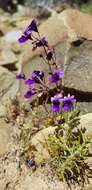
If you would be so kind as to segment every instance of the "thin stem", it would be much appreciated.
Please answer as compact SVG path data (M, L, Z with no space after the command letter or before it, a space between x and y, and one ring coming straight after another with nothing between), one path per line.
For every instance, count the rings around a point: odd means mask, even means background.
M48 92L49 88L39 77L37 77L40 82L44 88L45 87L47 90Z
M49 112L46 106L46 101L44 104L45 111L49 114Z
M42 54L42 58L46 64L48 64L48 60L47 62L43 55Z
M46 63L48 63L51 74L53 74L51 66L49 61ZM45 52L47 58L48 53L47 55L47 52L46 48L43 43L43 48ZM41 39L39 32L38 33L39 39Z
M36 37L32 35L34 34L30 35L37 41L38 41L40 40Z

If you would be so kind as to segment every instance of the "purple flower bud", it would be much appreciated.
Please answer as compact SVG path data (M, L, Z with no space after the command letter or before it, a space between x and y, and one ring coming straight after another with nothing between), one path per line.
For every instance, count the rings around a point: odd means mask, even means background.
M27 91L24 95L24 96L26 99L30 99L32 96L36 94L36 90L35 89L31 89Z
M69 111L69 110L73 109L73 106L76 101L76 98L75 100L73 94L71 97L69 93L68 95L69 96L65 96L62 100L61 98L62 103L62 107L65 112Z
M55 96L51 98L52 106L52 112L60 112L60 108L61 98L58 94L57 96Z
M16 75L16 79L18 80L25 79L25 74L23 73L19 73L21 74Z
M48 47L48 41L46 37L41 38L40 40L35 43L35 48L44 46Z
M49 81L52 83L56 83L60 80L62 79L62 75L63 75L62 71L59 67L54 74L53 74L49 77Z
M48 49L46 59L49 61L52 59L53 53L52 49Z
M32 74L32 78L35 82L36 83L40 83L40 80L43 80L44 74L44 72L38 70L34 70Z

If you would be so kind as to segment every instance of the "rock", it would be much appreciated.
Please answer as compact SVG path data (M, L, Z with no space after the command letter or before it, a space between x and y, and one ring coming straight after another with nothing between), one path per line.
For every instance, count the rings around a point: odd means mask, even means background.
M20 4L17 6L18 10L17 12L13 14L13 17L22 17L26 15L27 13L27 7L24 6Z
M22 35L22 31L20 30L12 30L8 32L7 32L5 36L4 35L4 40L7 42L12 43L17 42L19 37Z
M49 6L45 6L45 7L40 5L36 7L31 9L31 16L33 17L35 14L35 18L36 17L43 20L43 19L47 19L48 18L52 15L56 13L57 12L53 10L55 9L51 9Z
M48 147L48 145L46 141L47 141L48 137L50 134L54 134L55 128L56 127L50 127L46 128L40 131L32 138L31 143L33 145L34 145L37 151L35 152L36 162L39 163L44 162L42 161L46 160L50 158Z
M66 27L67 27L68 37L68 41L71 42L72 42L80 38L83 38L88 40L92 40L92 15L86 14L77 10L73 9L68 9L64 11L60 14L58 16L61 22L63 22Z
M90 137L91 140L92 138L92 113L87 113L89 114L82 115L80 118L80 126L84 127L86 129L86 133L88 137Z
M80 127L87 129L86 130L86 134L88 138L89 138L91 142L89 150L90 156L89 158L88 156L87 162L91 167L92 170L92 113L87 113L89 114L82 115L80 118ZM84 189L85 190L91 190L92 188L92 178L89 178L89 184L86 185Z
M0 119L0 157L3 153L4 155L8 150L9 152L9 144L11 139L10 138L11 134L10 136L11 132L11 128L10 130L9 126L4 120Z
M0 118L6 117L7 111L6 106L4 104L0 103Z
M34 172L31 171L31 167L28 171L28 168L24 166L22 166L22 170L20 174L20 170L18 170L18 166L16 162L15 161L14 162L15 158L13 155L12 157L10 156L11 157L7 159L3 162L4 161L0 160L0 186L2 190L6 188L8 184L8 188L12 190L12 189L17 190L30 190L30 186L31 188L31 190L39 190L37 189L44 190L59 190L59 189L63 190L63 189L67 190L62 182L60 182L54 175L52 179L52 176L49 174L51 173L50 168L47 176L46 170L47 172L47 168L36 168L38 169Z
M4 1L0 0L0 9L1 7L4 11L12 13L16 11L17 11L17 6L16 2L12 1L14 0L7 1L9 0L2 0Z
M88 185L83 189L86 190L92 190L92 185Z
M10 72L6 69L2 67L0 67L0 98L6 99L6 97L11 97L11 98L15 97L19 89L19 83L20 82L16 81L15 75L14 74Z
M77 103L78 106L81 112L81 115L88 113L91 113L92 111L92 101L89 101L87 102L85 97L84 101L78 102ZM79 97L80 99L80 96Z
M20 185L17 185L15 189L16 190L23 190L25 189L30 190L30 186L31 188L31 190L38 190L38 187L41 190L64 190L62 189L68 190L65 185L61 182L55 177L53 175L53 180L50 174L50 170L49 168L49 173L47 176L46 172L46 168L42 169L37 169L37 171L31 175L31 178L28 174L26 177L27 178L23 178L25 179L21 181Z
M26 3L29 5L31 5L31 7L36 7L40 5L47 6L47 5L50 6L54 6L58 3L63 3L67 0L29 0L31 1L27 0Z
M79 43L77 40L76 44L78 45L70 45L70 47L68 51L67 50L66 60L64 66L64 75L63 84L65 87L73 89L84 92L85 93L92 93L92 42L90 41L84 40L84 42L81 42L81 39ZM79 44L79 45L77 44L78 42Z
M0 61L0 65L4 65L13 64L17 62L17 58L15 54L9 49L6 49L6 48L1 52Z

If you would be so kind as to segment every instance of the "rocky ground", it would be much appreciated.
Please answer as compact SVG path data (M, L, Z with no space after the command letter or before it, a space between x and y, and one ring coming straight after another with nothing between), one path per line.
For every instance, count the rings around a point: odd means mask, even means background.
M30 46L29 42L21 46L17 41L18 37L22 34L22 31L25 27L31 20L31 15L34 13L29 14L28 10L20 6L19 12L18 12L11 16L11 15L0 10L0 190L38 190L36 189L45 190L58 190L69 189L66 185L60 182L55 176L53 178L50 169L47 165L43 167L37 167L36 171L33 171L32 168L28 168L25 163L21 163L21 169L19 166L19 162L17 152L21 149L18 141L20 134L21 128L19 127L21 122L23 122L20 116L15 119L16 122L13 122L14 116L10 107L9 111L8 105L11 99L12 99L18 94L20 94L21 106L24 102L23 97L24 88L23 84L20 84L15 78L17 72L23 69L28 76L30 76L30 72L34 69L40 68L44 68L39 58L39 51L33 53ZM64 74L63 83L66 93L70 92L74 94L78 101L81 111L81 115L84 114L86 115L81 116L81 125L87 129L87 135L92 136L92 16L80 12L76 10L68 9L59 14L55 11L49 10L45 10L50 13L47 19L42 20L38 18L39 29L42 34L48 36L49 41L51 45L55 47L57 56L58 63L62 66ZM32 144L37 147L37 151L36 156L38 164L40 159L43 159L49 156L47 153L39 143L40 141L44 141L43 135L47 136L53 132L52 127L50 128L44 129L36 134L31 140ZM92 179L89 186L87 184L83 190L92 190ZM73 187L72 185L72 189L80 190L79 186ZM88 161L92 164L92 158ZM27 120L29 123L29 119L27 116ZM24 121L25 125L28 122Z

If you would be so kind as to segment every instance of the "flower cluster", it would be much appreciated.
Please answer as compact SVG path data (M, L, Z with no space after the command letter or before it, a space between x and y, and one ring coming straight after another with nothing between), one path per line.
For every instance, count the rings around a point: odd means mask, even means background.
M65 96L62 98L61 99L60 95L55 96L51 98L52 106L52 112L60 112L62 106L62 110L66 112L71 110L72 109L73 109L74 104L76 101L76 99L74 99L74 96L70 96L70 94L67 95L69 96Z
M49 97L50 88L51 84L53 84L56 91L55 96L51 97L51 108L52 112L59 112L62 110L66 112L72 109L73 109L76 100L73 95L72 97L69 93L68 96L64 96L62 93L62 81L63 73L61 67L58 66L56 62L55 56L55 52L53 48L49 46L47 37L40 37L40 36L35 19L33 19L31 23L25 30L23 33L23 35L17 40L21 43L24 43L29 40L33 41L32 42L32 50L34 51L38 48L42 47L44 51L44 52L41 56L45 62L48 66L49 70L48 75L48 81L45 80L45 74L42 69L42 71L38 70L34 70L31 75L30 78L27 79L24 73L19 73L16 77L17 80L24 80L24 84L28 86L28 90L24 95L24 96L26 99L30 99L35 95L37 95L39 98L39 94L44 94L44 91ZM36 37L35 35L36 32Z

